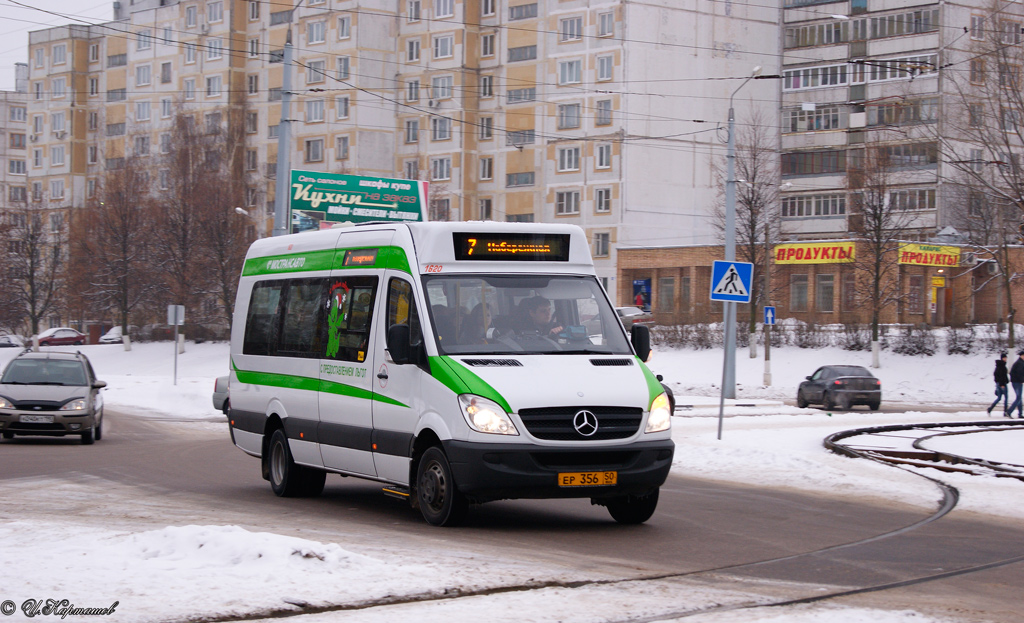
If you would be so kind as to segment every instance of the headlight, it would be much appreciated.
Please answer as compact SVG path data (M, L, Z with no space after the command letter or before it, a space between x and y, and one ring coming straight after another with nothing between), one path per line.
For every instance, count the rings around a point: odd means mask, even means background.
M650 433L664 431L669 429L671 424L671 413L670 402L667 393L663 392L652 401L651 407L645 432Z
M84 410L87 408L86 399L85 398L73 400L60 407L59 411L73 411Z
M13 404L7 399L3 397L0 397L0 409L14 409Z
M508 435L519 435L511 419L499 405L492 401L475 395L459 395L459 402L465 417L470 427L474 430L485 433Z

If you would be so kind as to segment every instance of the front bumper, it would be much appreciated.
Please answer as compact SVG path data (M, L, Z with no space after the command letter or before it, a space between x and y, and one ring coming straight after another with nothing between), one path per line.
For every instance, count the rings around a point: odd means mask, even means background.
M662 485L668 476L674 451L674 443L669 439L634 443L620 446L582 447L551 447L514 444L488 444L448 441L443 444L459 490L473 501L482 502L503 499L530 498L608 498L631 494L644 494ZM617 471L617 484L612 486L558 487L558 474L569 472L598 472Z
M79 435L86 432L95 426L95 418L93 414L87 411L71 412L48 411L44 412L34 411L19 411L15 410L0 413L0 432L22 435L56 436ZM41 418L45 419L52 418L52 421L22 421Z

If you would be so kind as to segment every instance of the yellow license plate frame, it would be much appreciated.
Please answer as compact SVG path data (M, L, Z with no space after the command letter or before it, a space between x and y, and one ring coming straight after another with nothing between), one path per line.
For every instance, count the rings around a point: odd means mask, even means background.
M594 471L590 472L572 472L558 473L558 486L570 488L581 487L604 486L613 486L617 484L617 471Z

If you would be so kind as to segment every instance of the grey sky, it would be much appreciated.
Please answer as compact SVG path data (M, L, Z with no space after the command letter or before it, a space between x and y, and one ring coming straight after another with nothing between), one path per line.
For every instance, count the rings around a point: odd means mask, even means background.
M0 90L14 90L14 62L28 62L28 32L71 23L96 23L108 21L112 18L113 0L16 0L32 9L14 4L11 0L0 0Z

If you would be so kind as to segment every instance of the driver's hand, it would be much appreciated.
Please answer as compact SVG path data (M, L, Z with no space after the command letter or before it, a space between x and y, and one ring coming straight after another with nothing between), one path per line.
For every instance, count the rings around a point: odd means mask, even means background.
M551 335L559 334L563 331L563 327L562 326L558 326L553 328L552 328L550 332L548 333Z

